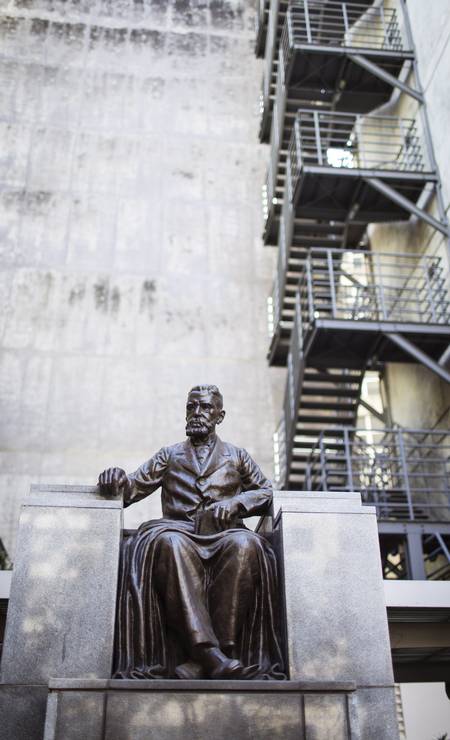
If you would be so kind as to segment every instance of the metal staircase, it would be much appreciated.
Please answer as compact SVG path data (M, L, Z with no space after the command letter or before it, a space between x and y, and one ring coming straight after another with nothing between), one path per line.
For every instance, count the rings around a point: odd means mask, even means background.
M299 490L310 489L306 479L307 467L314 451L318 436L325 429L335 425L348 425L354 428L356 424L361 385L364 375L364 370L344 370L337 368L324 371L318 368L308 367L304 370L294 430L294 437L289 476L289 487ZM333 438L329 443L336 453L342 444L341 440Z
M289 350L287 356L288 376L285 395L284 422L287 449L283 485L291 488L310 487L312 482L305 479L305 454L316 445L324 429L339 425L355 427L361 385L366 369L387 362L426 361L429 367L446 379L450 378L446 369L438 363L450 343L450 305L447 294L443 270L439 258L391 253L386 254L325 249L314 249L309 251L301 270L301 276L291 301L289 290L285 290L285 312L291 325ZM279 339L277 346L280 353L282 344ZM311 446L305 447L305 436Z
M302 40L302 28L309 28L310 41L319 48L331 41L338 47L346 37L346 24L355 22L366 13L373 0L362 0L358 3L329 2L331 0L301 0L291 4L284 0L271 0L268 14L263 15L262 8L263 0L260 0L258 17L265 20L257 24L257 55L261 55L264 37L264 71L260 107L261 112L260 141L265 142L269 141L278 72L280 65L280 48L284 49L285 55L282 61L282 67L292 60L286 52L291 50L290 39L294 57L299 49L295 44L298 40ZM306 11L307 19L300 19L298 13ZM336 13L336 6L341 8L341 17ZM331 67L335 67L335 62L331 61ZM300 28L300 38L297 32ZM289 30L284 31L287 25Z
M385 577L449 577L450 499L442 487L448 483L448 469L435 474L429 465L440 465L447 452L447 432L413 431L386 428L385 417L360 399L365 370L381 370L386 362L420 363L449 383L450 310L447 267L439 256L395 251L371 252L368 224L418 219L448 238L448 226L418 73L405 0L356 2L329 0L271 0L269 7L261 2L257 49L261 54L265 32L265 55L260 140L270 142L269 166L263 191L264 243L278 246L277 270L269 306L269 364L288 367L282 417L274 439L277 482L280 488L318 490L360 490L366 502L377 506ZM376 441L358 428L358 409L362 403L385 429ZM402 95L409 96L408 118L377 109Z
M315 248L306 251L299 260L289 256L286 266L279 263L271 303L272 339L269 354L271 364L285 365L297 305L297 330L301 335L301 346L311 362L325 366L329 363L343 362L350 367L363 368L375 358L377 362L420 360L447 379L445 367L437 367L450 341L450 303L447 288L445 270L439 257L418 256L399 253L373 253L361 250L322 249Z
M405 578L409 577L437 579L450 579L450 432L437 430L383 429L378 431L345 427L322 431L306 464L306 487L310 490L324 491L359 490L365 503L375 506L378 518L382 561L385 577Z
M297 111L303 107L322 112L327 110L366 113L388 101L396 85L403 85L399 77L406 75L413 57L400 31L400 24L396 10L379 7L367 7L371 3L313 2L309 0L298 0L288 6L277 61L277 75L274 88L273 121L270 137L271 153L269 170L264 191L266 217L264 235L265 243L276 244L279 213L283 198L287 154ZM265 125L264 110L268 116L269 108L266 102L262 108L262 131Z

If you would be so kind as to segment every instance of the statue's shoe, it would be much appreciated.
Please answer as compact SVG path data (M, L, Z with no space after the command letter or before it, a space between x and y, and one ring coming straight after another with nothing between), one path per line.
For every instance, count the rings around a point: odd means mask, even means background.
M196 680L203 679L207 677L203 666L198 663L194 661L188 661L188 662L181 664L175 668L175 673L178 679L187 680Z
M246 680L252 677L249 672L253 673L254 666L247 668L238 660L227 656L221 649L215 646L202 646L197 653L197 660L203 665L206 672L210 679L215 680Z
M239 660L233 659L226 659L210 673L210 679L215 680L238 680L244 677L245 672L245 668Z

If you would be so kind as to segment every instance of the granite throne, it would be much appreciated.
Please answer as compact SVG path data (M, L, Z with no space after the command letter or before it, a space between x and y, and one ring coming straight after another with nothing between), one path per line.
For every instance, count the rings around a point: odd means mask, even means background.
M331 493L275 492L273 514L259 521L259 533L270 538L278 556L282 575L282 599L285 632L284 639L289 679L285 681L251 681L111 680L119 553L122 529L122 501L102 498L96 487L34 485L22 508L0 676L0 739L7 740L143 740L149 738L176 740L187 737L225 739L232 735L240 740L275 738L391 740L398 738L392 668L374 509L362 505L358 493Z

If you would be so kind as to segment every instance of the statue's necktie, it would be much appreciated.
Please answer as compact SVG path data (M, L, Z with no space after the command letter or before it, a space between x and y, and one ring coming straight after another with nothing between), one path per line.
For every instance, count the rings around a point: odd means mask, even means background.
M209 447L206 445L199 445L195 447L195 452L200 466L202 466L207 458L209 453Z

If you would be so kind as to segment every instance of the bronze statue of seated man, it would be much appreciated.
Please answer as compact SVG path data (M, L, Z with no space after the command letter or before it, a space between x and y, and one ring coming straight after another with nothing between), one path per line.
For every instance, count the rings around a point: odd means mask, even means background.
M162 449L129 476L120 468L106 469L98 478L104 495L114 495L122 489L126 506L141 500L161 486L163 519L145 522L135 534L124 539L119 585L114 676L121 678L197 678L226 679L285 678L278 631L277 567L275 554L265 539L244 526L243 518L266 513L271 505L272 486L245 450L221 441L214 431L225 415L221 393L215 385L200 385L189 391L186 409L186 441Z

